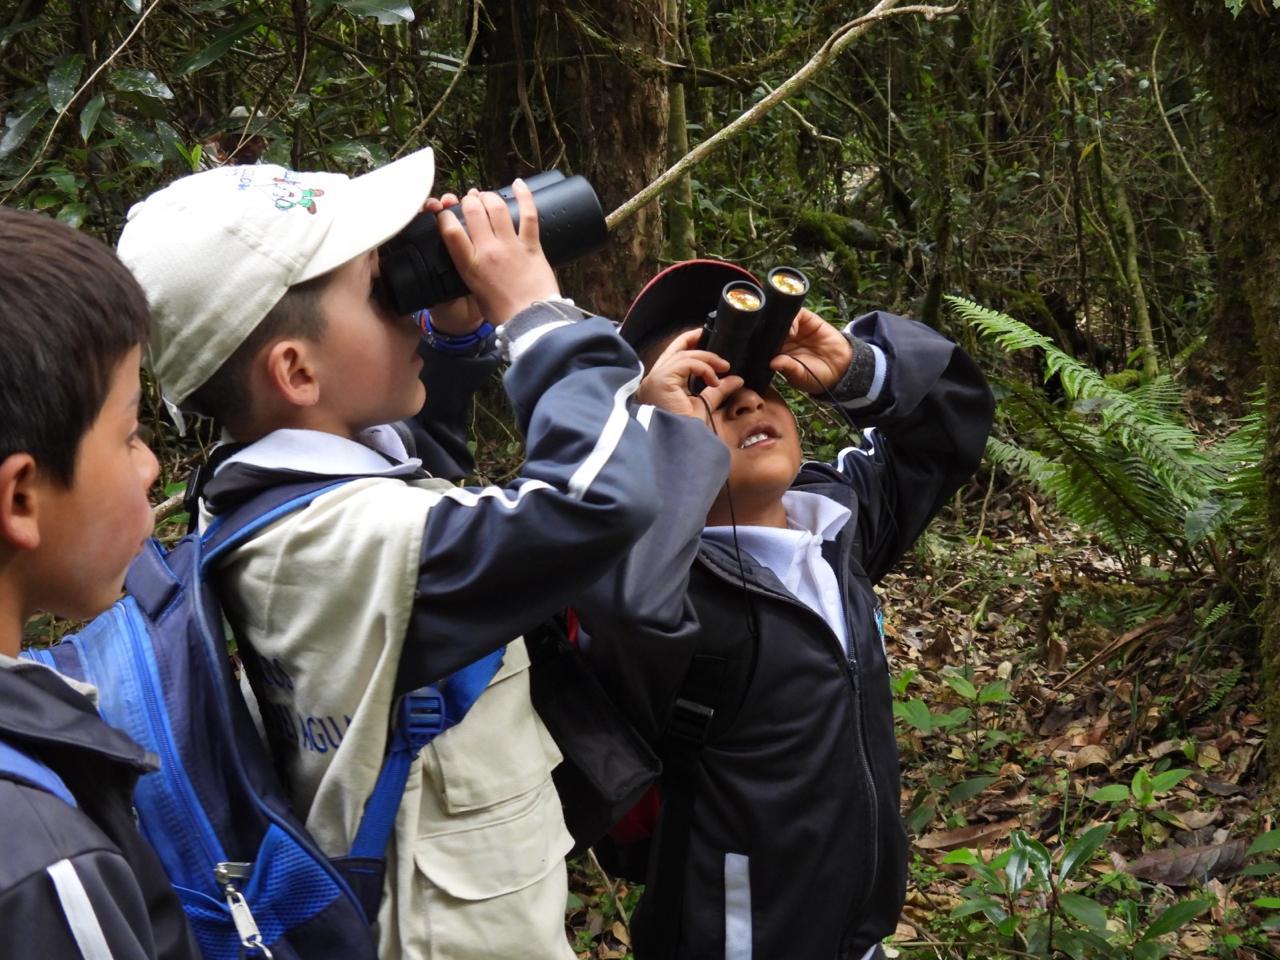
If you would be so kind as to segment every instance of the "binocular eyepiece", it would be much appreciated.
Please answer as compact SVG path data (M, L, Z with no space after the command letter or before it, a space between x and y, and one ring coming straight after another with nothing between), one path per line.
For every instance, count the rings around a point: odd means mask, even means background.
M761 394L768 387L772 374L769 364L782 346L809 289L809 281L800 270L789 267L775 267L768 274L763 288L747 280L731 280L722 290L717 308L708 318L698 347L717 354L730 363L729 373L742 376L747 387ZM705 385L697 379L692 386L699 393Z
M405 228L379 249L381 296L396 313L407 314L462 296L469 292L446 250L439 232L437 214L421 212ZM555 267L601 249L608 238L604 215L595 192L584 176L567 177L558 171L547 171L525 178L537 208L540 243L548 262ZM518 205L510 185L497 190L504 200L518 229L519 223ZM466 226L459 206L450 210Z

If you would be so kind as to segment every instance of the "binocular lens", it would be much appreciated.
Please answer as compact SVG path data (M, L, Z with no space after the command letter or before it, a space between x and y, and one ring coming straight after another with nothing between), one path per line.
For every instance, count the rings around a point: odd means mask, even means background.
M778 268L769 273L768 282L781 293L794 296L798 295L803 296L807 291L808 283L806 278L787 268Z
M742 311L755 311L761 306L762 301L753 288L749 287L745 286L732 286L725 289L723 293L724 298L734 307Z

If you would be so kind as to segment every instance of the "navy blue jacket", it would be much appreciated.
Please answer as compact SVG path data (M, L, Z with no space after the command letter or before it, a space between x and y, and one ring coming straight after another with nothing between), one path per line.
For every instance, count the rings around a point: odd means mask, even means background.
M720 698L697 773L687 860L675 875L683 877L682 916L655 915L656 856L650 863L649 887L631 929L637 958L660 960L649 946L654 932L679 924L680 960L745 956L802 960L857 958L894 930L904 899L908 850L899 812L900 788L888 669L873 586L898 561L944 502L976 469L992 422L993 398L974 362L953 343L919 323L877 311L853 321L850 334L883 350L888 379L875 404L842 410L863 433L861 443L842 452L835 463L804 463L792 488L828 497L851 509L853 515L826 552L843 591L849 655L822 617L793 597L768 568L700 536L708 507L725 477L726 452L718 439L682 449L654 447L655 469L664 508L659 520L623 564L578 603L590 658L605 684L641 731L658 743L694 653L714 653L726 658Z
M179 902L151 847L135 828L131 799L137 777L156 768L156 760L128 737L103 723L90 702L50 671L33 663L0 669L0 739L44 764L60 777L76 801L77 807L21 779L0 775L0 956L59 960L92 956L93 945L104 946L113 960L198 960L199 955Z

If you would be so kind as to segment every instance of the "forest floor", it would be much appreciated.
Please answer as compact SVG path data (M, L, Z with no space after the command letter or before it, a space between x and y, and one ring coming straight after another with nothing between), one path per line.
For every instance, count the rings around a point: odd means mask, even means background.
M1126 565L1015 486L1002 491L974 488L963 508L940 517L912 554L879 588L886 615L903 773L902 807L912 839L912 870L905 911L887 952L904 960L1025 957L1128 958L1280 958L1280 868L1267 856L1280 845L1262 783L1263 724L1254 711L1257 672L1247 635L1220 619L1221 611L1192 611L1166 599L1174 593L1156 570ZM627 919L641 891L607 878L589 857L573 863L568 922L580 958L629 958Z

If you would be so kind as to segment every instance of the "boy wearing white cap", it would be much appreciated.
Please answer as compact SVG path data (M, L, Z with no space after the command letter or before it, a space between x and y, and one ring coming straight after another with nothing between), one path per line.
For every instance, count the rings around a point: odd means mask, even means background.
M218 418L236 443L221 447L201 502L205 521L276 484L329 477L353 478L266 529L220 566L221 597L236 634L260 666L254 687L269 739L296 808L329 856L346 855L381 766L395 698L501 650L502 666L462 722L439 736L414 762L390 842L378 927L381 958L574 957L562 931L566 884L563 856L571 845L549 774L561 757L530 705L523 631L563 606L614 561L651 523L657 509L644 429L626 413L641 372L634 355L609 324L564 301L538 242L536 208L518 180L519 231L498 195L470 193L460 201L467 230L450 214L441 215L441 237L511 365L504 379L529 455L520 476L506 487L460 488L426 476L388 423L412 416L424 402L418 329L409 317L394 315L378 295L378 249L430 201L432 154L427 149L358 179L264 166L222 168L184 178L133 207L119 245L120 256L140 280L154 314L149 360L169 403ZM433 311L435 329L462 334L479 317L458 306Z

